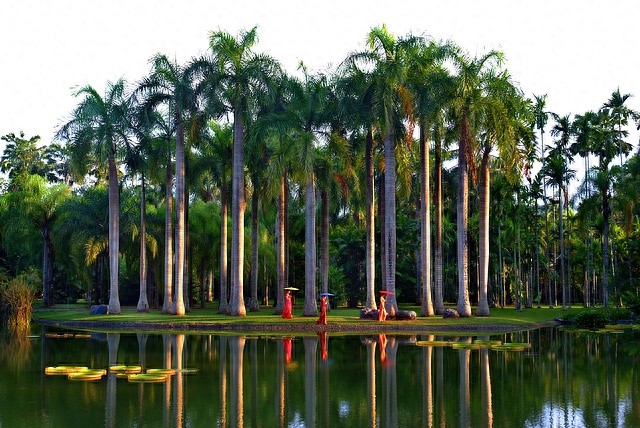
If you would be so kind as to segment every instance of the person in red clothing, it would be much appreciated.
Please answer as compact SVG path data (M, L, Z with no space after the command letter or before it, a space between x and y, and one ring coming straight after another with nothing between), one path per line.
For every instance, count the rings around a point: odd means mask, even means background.
M292 305L291 294L290 290L287 290L285 296L285 305L284 309L282 313L282 318L285 319L291 319L292 317Z
M387 316L387 312L385 306L386 301L385 294L381 292L380 299L380 305L378 315L378 321L385 321Z
M317 324L322 325L327 325L326 314L327 310L327 306L328 296L326 295L322 295L321 300L320 315L318 321L317 319Z

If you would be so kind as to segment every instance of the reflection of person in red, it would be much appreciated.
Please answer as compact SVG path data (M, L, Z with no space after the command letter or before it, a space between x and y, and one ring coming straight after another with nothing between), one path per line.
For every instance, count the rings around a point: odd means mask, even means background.
M378 338L380 349L380 359L382 364L385 365L387 357L386 354L387 339L385 334L379 334Z
M322 325L327 325L326 315L327 307L328 296L327 295L323 295L321 299L321 303L320 314L318 321L317 319L317 324Z
M378 321L385 321L387 316L387 313L385 305L386 301L385 295L383 292L380 297L380 305L378 315Z
M321 346L321 355L322 361L327 361L328 357L327 342L327 332L325 331L323 332L319 332L317 333Z
M285 299L285 305L284 309L282 313L282 318L285 319L291 319L292 317L292 306L291 293L288 289L286 292Z
M284 338L283 340L285 351L285 360L287 364L289 364L291 360L292 356L292 338Z

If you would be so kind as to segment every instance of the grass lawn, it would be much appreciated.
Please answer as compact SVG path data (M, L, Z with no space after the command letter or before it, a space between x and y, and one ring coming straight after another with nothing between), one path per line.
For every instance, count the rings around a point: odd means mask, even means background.
M78 304L66 305L58 305L52 309L34 308L33 316L35 320L42 320L48 324L61 325L71 322L77 327L77 322L86 323L89 330L92 324L98 323L101 329L111 329L111 323L114 330L126 329L135 331L138 323L161 324L175 330L180 330L183 324L188 331L193 325L205 326L210 325L212 329L221 324L239 329L248 325L252 330L261 325L269 326L280 325L284 331L288 325L293 330L299 330L304 324L315 325L316 317L302 317L302 303L293 309L293 319L282 319L280 315L275 315L272 307L263 307L257 312L248 312L245 317L235 317L217 313L217 305L215 302L204 309L195 306L183 317L162 314L159 309L153 309L146 313L138 313L135 308L123 308L121 314L91 315L85 305ZM347 331L361 326L384 325L386 330L396 325L399 331L404 326L409 326L413 329L420 328L427 330L431 327L442 329L450 326L452 331L469 330L476 326L492 326L499 330L501 325L509 329L516 327L528 328L533 325L551 321L568 313L583 310L581 306L564 311L560 308L533 308L520 311L508 307L491 309L490 317L475 317L452 319L444 319L440 316L432 317L419 317L414 321L397 321L389 320L384 323L359 318L360 309L340 308L330 310L327 319L330 325L340 325ZM401 305L401 310L412 310L419 314L421 307Z

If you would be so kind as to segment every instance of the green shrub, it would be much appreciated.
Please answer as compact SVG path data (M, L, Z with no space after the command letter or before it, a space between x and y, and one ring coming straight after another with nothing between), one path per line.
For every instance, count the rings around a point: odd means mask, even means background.
M574 325L579 328L592 329L600 329L610 322L609 315L604 311L595 309L589 310L581 311L575 314L575 318L572 320Z
M623 302L626 308L627 308L635 314L640 316L640 296L635 294L628 290L622 297Z
M631 318L631 313L632 311L628 308L624 307L626 308L617 308L609 309L607 312L608 317L611 323L616 322L620 320L627 320Z

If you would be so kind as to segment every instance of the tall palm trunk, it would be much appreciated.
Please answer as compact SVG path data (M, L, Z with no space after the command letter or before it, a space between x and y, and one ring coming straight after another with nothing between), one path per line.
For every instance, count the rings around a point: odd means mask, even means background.
M386 224L383 244L385 248L385 258L386 276L385 280L386 290L394 294L389 294L386 300L387 310L388 314L393 317L397 311L397 302L395 294L396 253L396 186L395 163L395 137L392 131L388 131L385 140L384 147L385 169L385 222ZM386 124L389 129L391 124Z
M303 311L303 316L313 316L317 315L316 293L316 245L315 196L314 174L311 172L308 177L306 185L306 193L305 214L306 218L305 233L305 301Z
M320 271L322 292L327 293L329 292L329 198L327 188L320 189L321 201L321 214L320 237Z
M374 196L374 185L373 142L372 130L369 129L366 136L365 155L365 197L366 213L365 217L366 231L365 255L366 273L366 287L367 291L366 306L367 309L377 309L375 297L375 221L374 211L375 209Z
M423 120L420 126L420 163L421 167L420 176L420 186L421 238L420 259L422 290L422 297L421 316L435 316L431 293L431 226L430 215L429 162L429 144L426 135L426 125Z
M173 269L173 204L172 189L173 185L172 172L172 162L169 155L166 168L166 180L165 201L166 205L165 216L165 257L164 264L165 268L164 277L164 295L162 313L167 314L171 313L173 304L172 291Z
M490 316L487 294L488 289L489 257L489 208L490 192L489 147L485 147L480 170L479 181L479 278L479 298L477 312L477 316Z
M248 304L249 311L259 311L258 295L257 291L258 285L259 251L259 232L259 215L258 217L259 205L258 189L257 182L252 195L252 211L251 246L251 263L250 286L250 298Z
M286 283L285 259L286 255L285 246L285 193L286 189L285 184L285 173L280 178L280 193L277 199L276 232L276 255L277 291L277 299L275 313L280 315L284 310L285 305L284 290Z
M175 240L175 277L172 314L180 316L185 316L185 311L183 290L184 288L184 272L185 250L185 154L184 131L184 123L179 119L177 120L176 157L176 217Z
M146 248L146 205L145 184L144 171L141 177L141 214L140 237L141 242L140 247L140 294L137 309L138 312L149 312L149 305L147 295L147 271Z
M566 283L565 260L564 230L563 217L564 217L563 208L563 203L562 184L559 187L559 226L560 248L561 277L562 289L562 304L563 310L566 310Z
M112 148L108 159L109 169L109 197L109 254L110 276L110 290L108 308L109 314L119 314L121 311L119 297L119 196L119 189L116 164L115 159L115 148Z
M603 193L602 207L604 227L603 238L602 270L603 306L608 309L608 287L609 283L608 278L609 247L609 193L607 189Z
M435 193L434 197L435 211L435 297L434 308L436 314L440 315L444 312L443 289L443 243L442 220L442 147L440 138L437 137L435 151Z
M220 268L220 287L218 312L224 314L229 314L228 297L228 259L227 255L228 251L228 229L227 225L228 219L228 205L227 184L223 181L221 188L221 245Z
M465 317L471 316L471 308L469 299L468 280L468 177L466 153L464 148L466 144L470 144L469 129L469 125L468 118L464 117L462 122L462 126L460 146L458 156L457 226L457 246L458 268L458 295L457 310L460 316Z
M244 215L246 203L244 189L244 128L242 115L238 110L238 105L234 110L234 129L232 175L232 235L231 258L231 294L229 304L229 314L235 316L246 316L246 309L244 304L243 287L244 249Z

